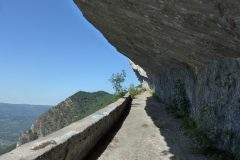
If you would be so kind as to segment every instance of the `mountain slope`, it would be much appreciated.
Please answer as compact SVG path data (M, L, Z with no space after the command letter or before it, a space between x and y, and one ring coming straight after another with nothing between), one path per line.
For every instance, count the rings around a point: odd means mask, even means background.
M80 91L68 98L67 99L56 106L52 108L40 116L37 120L28 131L21 136L18 141L17 146L19 146L23 144L36 139L40 137L45 136L66 126L91 114L96 111L106 106L111 103L115 100L114 96L106 92L102 91L92 93Z

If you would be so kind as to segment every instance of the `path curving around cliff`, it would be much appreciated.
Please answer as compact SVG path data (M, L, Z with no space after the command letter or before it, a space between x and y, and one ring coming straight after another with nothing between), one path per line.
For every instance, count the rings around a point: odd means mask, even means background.
M203 160L208 159L204 156L194 152L193 147L193 143L188 137L184 136L180 128L180 122L173 118L168 115L165 110L165 106L159 102L147 92L145 92L134 99L129 113L122 122L119 123L118 126L101 141L86 158L88 160L133 160L190 160Z

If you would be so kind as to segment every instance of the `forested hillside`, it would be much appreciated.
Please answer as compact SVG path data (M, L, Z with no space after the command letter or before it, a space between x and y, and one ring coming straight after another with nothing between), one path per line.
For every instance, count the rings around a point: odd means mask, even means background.
M100 109L115 101L116 97L113 95L103 91L96 92L92 93L80 91L68 98L67 99L56 106L52 108L40 116L30 129L25 132L19 139L17 146L19 146L23 144L36 139L40 137L45 136L66 126L91 114Z

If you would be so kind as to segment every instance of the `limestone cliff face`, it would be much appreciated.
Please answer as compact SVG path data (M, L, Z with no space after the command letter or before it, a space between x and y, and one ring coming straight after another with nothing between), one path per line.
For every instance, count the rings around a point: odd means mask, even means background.
M104 107L111 103L115 100L114 96L106 92L102 91L90 93L88 92L84 92L80 91L68 98L67 99L56 106L50 109L39 117L36 121L31 127L30 129L21 135L18 142L17 143L17 147L23 144L34 140L40 137L43 137L52 133L74 122L83 118Z
M176 80L180 79L184 84L187 95L191 105L191 113L194 118L203 113L204 113L204 124L212 126L211 134L216 147L236 153L239 149L240 137L240 61L240 1L234 0L153 0L74 0L89 21L99 29L112 45L118 50L144 69L147 73L148 79L145 79L151 87L155 88L156 92L166 103L171 104L175 93L174 84ZM137 77L141 77L140 73Z
M149 79L145 70L141 68L141 67L130 60L130 64L138 79L141 83L143 85L141 86L148 89L149 87L150 89L149 80Z

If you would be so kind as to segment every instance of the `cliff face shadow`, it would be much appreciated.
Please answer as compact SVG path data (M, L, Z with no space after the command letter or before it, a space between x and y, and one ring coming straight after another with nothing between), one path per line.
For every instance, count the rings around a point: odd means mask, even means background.
M148 97L147 100L147 104L145 108L146 111L148 115L159 129L159 134L164 137L164 139L167 144L169 148L169 150L167 154L170 153L174 155L174 156L170 158L173 160L203 160L207 159L206 156L199 153L194 149L194 145L191 139L185 135L184 134L180 126L181 121L169 115L166 111L166 105L165 105L161 103L154 97Z
M128 115L130 111L131 107L131 101L130 101L127 106L127 108L126 110L120 118L115 124L113 124L112 128L108 131L104 137L102 137L92 150L85 156L84 160L97 160L107 148L108 146L112 141L115 136L121 128L123 124L123 123Z

